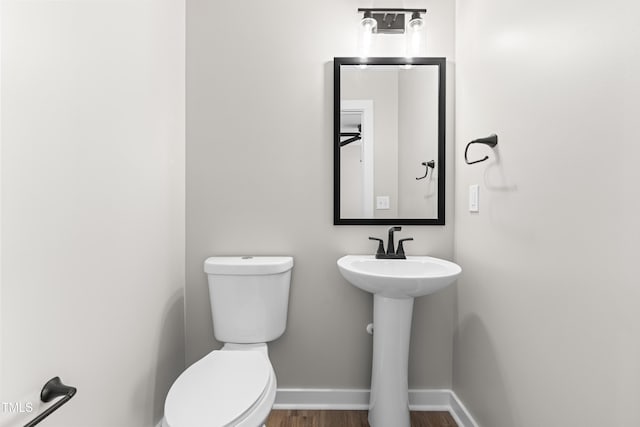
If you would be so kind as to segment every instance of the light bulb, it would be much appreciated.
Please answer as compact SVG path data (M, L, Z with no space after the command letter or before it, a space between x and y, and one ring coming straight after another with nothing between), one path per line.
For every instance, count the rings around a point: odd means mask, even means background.
M411 20L408 22L406 30L406 57L418 57L420 52L421 38L422 40L425 25L420 13L414 12L412 15Z
M407 25L407 30L410 31L420 31L423 29L424 25L424 21L421 16L422 15L418 12L414 12L410 20Z
M371 12L369 11L365 11L363 17L361 21L361 26L363 27L363 31L370 33L372 33L376 32L377 28L377 22L372 16Z
M360 35L360 45L359 47L360 57L365 58L369 56L372 40L372 35L377 29L377 22L371 15L371 11L365 11L363 19L361 20Z

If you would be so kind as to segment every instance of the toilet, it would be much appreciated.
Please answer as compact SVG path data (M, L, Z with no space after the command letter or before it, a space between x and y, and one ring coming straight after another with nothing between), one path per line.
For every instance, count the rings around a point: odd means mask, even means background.
M209 257L204 264L204 270L207 275L215 338L224 344L220 350L214 350L185 370L171 386L165 402L163 427L261 427L268 417L275 400L277 381L268 354L267 342L273 341L282 335L286 327L291 271L293 264L293 257L247 257Z

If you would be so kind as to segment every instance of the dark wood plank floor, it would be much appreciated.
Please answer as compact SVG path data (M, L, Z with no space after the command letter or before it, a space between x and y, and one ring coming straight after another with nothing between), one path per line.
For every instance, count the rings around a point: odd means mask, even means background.
M367 418L367 411L353 411L331 410L324 411L314 410L273 410L267 421L266 427L370 427ZM442 412L411 412L411 427L458 427L454 420L448 412L444 411Z

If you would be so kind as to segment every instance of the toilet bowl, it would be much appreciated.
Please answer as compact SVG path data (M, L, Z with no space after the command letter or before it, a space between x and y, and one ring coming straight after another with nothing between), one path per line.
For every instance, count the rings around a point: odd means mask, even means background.
M274 403L276 394L276 376L268 357L266 344L257 345L245 344L240 345L226 344L222 349L213 351L184 371L171 387L165 402L165 416L162 427L258 427L264 424Z
M288 300L293 257L255 257L245 256L241 257L212 257L205 260L204 270L207 274L215 339L226 344L219 350L214 350L185 370L172 385L165 401L164 427L261 427L267 419L276 398L276 375L269 359L267 343L280 337L285 332L288 307Z

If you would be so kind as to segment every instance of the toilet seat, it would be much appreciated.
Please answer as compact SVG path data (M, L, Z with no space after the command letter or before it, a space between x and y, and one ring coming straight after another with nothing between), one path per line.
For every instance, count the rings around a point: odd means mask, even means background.
M213 351L183 372L171 387L165 402L165 425L169 427L224 427L234 425L244 418L263 396L272 382L272 367L267 357L260 351Z

